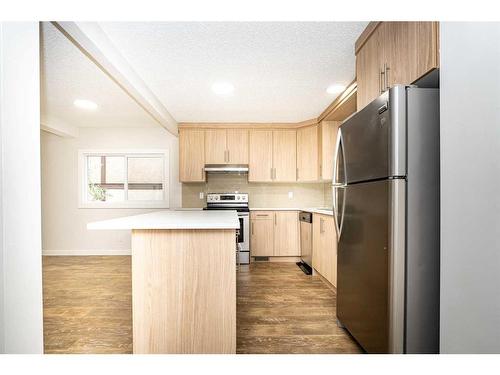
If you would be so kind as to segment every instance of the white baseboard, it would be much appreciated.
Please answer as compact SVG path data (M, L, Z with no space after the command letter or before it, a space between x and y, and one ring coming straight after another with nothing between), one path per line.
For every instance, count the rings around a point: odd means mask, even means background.
M89 250L75 249L73 250L42 250L42 255L45 256L116 256L131 255L131 249L125 250L117 250L93 249Z

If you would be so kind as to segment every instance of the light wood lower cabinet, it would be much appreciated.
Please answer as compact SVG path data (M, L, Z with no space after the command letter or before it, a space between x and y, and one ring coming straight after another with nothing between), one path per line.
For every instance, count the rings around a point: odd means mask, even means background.
M317 214L313 214L313 268L334 286L336 287L337 283L337 241L335 224L333 216Z
M251 212L250 225L250 252L252 257L261 256L300 256L299 228L298 215L298 211L255 211Z
M250 229L250 246L251 256L274 256L274 216L273 212L263 211L251 212Z
M274 211L274 256L300 256L300 248L298 211Z

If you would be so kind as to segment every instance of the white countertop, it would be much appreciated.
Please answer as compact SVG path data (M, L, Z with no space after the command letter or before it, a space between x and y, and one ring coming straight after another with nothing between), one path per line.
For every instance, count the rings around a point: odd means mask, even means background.
M280 208L270 207L264 208L260 207L256 208L251 207L249 211L302 211L321 214L333 216L333 211L332 209L324 208L299 208L295 207L285 208Z
M87 229L94 230L120 230L143 229L239 229L239 222L236 211L213 211L191 210L165 210L150 213L119 218L89 223L87 225Z

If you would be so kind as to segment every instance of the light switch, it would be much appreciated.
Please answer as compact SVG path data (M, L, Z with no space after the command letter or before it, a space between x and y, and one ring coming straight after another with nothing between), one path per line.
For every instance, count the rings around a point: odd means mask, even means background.
M200 192L199 194L199 198L200 200L204 199L204 192Z
M291 199L293 198L293 191L289 191L288 194L288 198Z

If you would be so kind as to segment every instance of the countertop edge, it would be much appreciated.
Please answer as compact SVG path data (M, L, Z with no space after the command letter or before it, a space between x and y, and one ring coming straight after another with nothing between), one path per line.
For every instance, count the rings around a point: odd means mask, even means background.
M287 208L277 207L267 207L261 208L263 207L252 208L251 206L250 211L303 211L313 213L321 214L331 216L333 216L333 211L328 209L314 208L305 208L291 207Z

